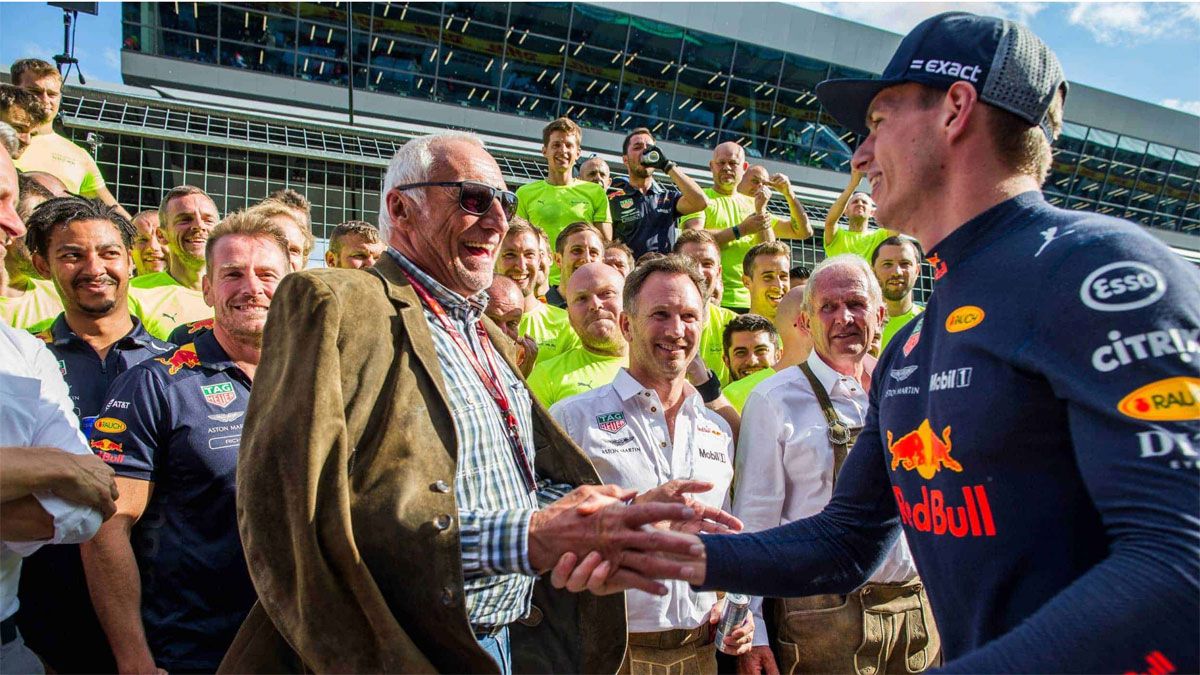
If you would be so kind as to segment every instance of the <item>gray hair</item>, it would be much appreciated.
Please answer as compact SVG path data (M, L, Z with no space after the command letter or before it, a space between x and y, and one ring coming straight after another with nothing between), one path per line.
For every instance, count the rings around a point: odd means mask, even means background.
M820 279L834 269L844 269L848 268L856 272L865 279L868 297L873 309L882 306L883 300L881 288L872 269L863 258L855 254L846 253L826 258L815 267L805 287L800 311L807 314L812 310L813 296Z
M10 156L16 156L20 148L20 142L15 129L5 122L0 121L0 146L3 146L8 152Z
M454 141L464 141L485 149L484 143L477 135L467 132L453 131L416 137L410 140L400 147L390 161L384 180L380 200L378 226L380 237L385 243L389 243L390 228L392 223L387 204L387 196L394 186L428 181L433 168L433 146ZM425 191L415 190L408 195L420 207L424 207Z

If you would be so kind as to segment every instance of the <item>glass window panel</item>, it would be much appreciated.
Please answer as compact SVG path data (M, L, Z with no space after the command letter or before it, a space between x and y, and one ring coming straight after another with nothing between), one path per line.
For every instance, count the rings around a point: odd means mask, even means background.
M498 90L494 88L481 86L473 83L462 82L440 79L436 85L435 96L436 100L477 108L496 110L499 101Z
M734 53L735 42L731 39L698 31L688 30L684 40L683 61L688 66L711 72L722 72L727 74L730 72Z
M570 33L571 44L581 44L621 52L625 50L629 22L626 16L594 5L578 3L574 7L575 14Z
M505 91L501 94L500 111L536 118L551 119L557 117L557 103L555 99L538 96L521 92Z
M1054 154L1052 162L1050 175L1044 186L1046 192L1064 194L1069 190L1071 180L1076 168L1076 164L1079 160L1079 156L1074 153L1063 151L1059 151Z
M742 42L738 44L733 71L735 76L744 79L759 82L764 82L773 87L777 84L784 57L783 52L766 47Z
M808 161L809 165L840 171L848 171L850 161L853 151L838 134L846 131L839 127L833 127L823 124L815 124L809 132L812 138Z
M142 51L142 45L143 27L137 24L124 23L122 29L122 49L134 51ZM153 42L149 47L153 49ZM145 32L150 32L148 28Z
M661 138L697 147L711 148L716 146L718 130L710 127L692 124L670 122L667 126L665 132L661 134ZM637 125L633 124L629 128Z
M542 35L564 40L568 37L567 32L571 14L571 3L563 2L516 2L511 5L510 15L508 24L518 31L528 30Z
M589 106L599 106L611 109L616 109L622 61L617 53L576 44L570 51L566 61L566 78L562 90L563 99Z
M435 68L432 56L436 45L414 43L406 40L392 39L376 35L372 37L372 45L370 63L371 67L368 87L374 87L381 91L408 94L415 84L415 76L423 74L433 75Z
M1194 199L1198 196L1192 192L1195 188L1196 180L1173 174L1165 177L1165 186L1163 192L1164 197L1177 199L1182 202L1190 198Z
M848 67L835 64L830 65L829 79L851 78L872 79L876 79L879 77L876 74Z
M217 36L219 23L218 16L218 5L198 2L171 2L158 5L160 24L163 28L179 30L213 37Z
M390 38L398 37L432 43L436 45L440 37L442 22L440 15L412 8L408 2L402 5L386 3L376 3L372 26L373 33Z
M508 2L445 2L443 10L447 16L453 16L460 20L480 21L497 26L509 26L508 16L509 6ZM453 28L458 26L459 21L455 21Z
M1172 171L1174 173L1186 176L1196 176L1200 167L1200 154L1198 154L1183 150L1178 150L1175 157L1175 162Z
M627 70L620 96L621 102L618 118L623 118L632 115L644 118L643 122L632 126L646 126L653 127L670 116L671 96L669 85L660 80L641 76Z
M1149 143L1148 148L1143 163L1143 167L1153 170L1166 172L1171 168L1173 157L1174 159L1175 149L1167 146Z
M161 53L165 56L207 63L215 63L217 59L217 43L215 39L197 37L193 35L168 31L162 31L162 49Z
M1117 161L1136 166L1140 165L1146 150L1147 142L1130 137L1122 136L1118 140L1113 156Z
M502 79L503 89L554 97L558 96L561 85L561 72L565 50L565 43L531 34L519 34L515 30L509 35Z
M457 22L454 29L444 31L439 76L492 87L499 86L503 60L503 42L506 29L479 23L467 26L467 32L459 32Z
M615 111L603 108L583 105L568 104L564 103L565 108L562 114L571 118L582 127L607 129L612 130L614 123Z
M706 128L718 128L725 105L725 91L728 78L719 74L706 72L688 67L680 73L675 98L671 108L671 121ZM683 130L677 133L687 135Z
M725 109L722 116L722 128L736 135L749 137L756 145L762 136L770 133L772 124L778 121L782 124L782 118L776 119L772 117L772 110L777 91L776 86L736 79L731 81Z
M294 76L294 53L289 51L266 49L262 47L221 41L221 65L244 69L289 76Z
M804 164L802 158L807 157L807 154L801 146L778 139L772 139L766 143L766 151L765 156L768 158L798 164Z
M784 61L781 79L781 85L786 88L800 92L812 92L817 83L827 79L828 65L824 62L792 54L786 54Z
M1088 128L1084 126L1068 122L1064 122L1060 136L1055 143L1055 147L1068 150L1075 152L1082 152Z
M138 22L142 22L142 10L141 3L135 2L126 2L121 5L122 21Z
M289 48L295 45L296 22L292 19L272 16L263 13L226 6L221 9L221 39L261 45L271 49Z
M301 52L297 56L297 76L301 79L342 85L346 84L346 65L344 61L327 59Z
M336 3L328 2L324 3L302 2L299 5L299 17L306 20L336 27L344 27L346 23L346 10L348 3Z
M631 17L631 28L627 51L634 54L668 63L678 62L682 45L683 29L678 27L639 17Z
M1089 132L1085 145L1084 152L1090 155L1107 159L1111 157L1113 149L1116 144L1117 138L1116 134L1093 128Z

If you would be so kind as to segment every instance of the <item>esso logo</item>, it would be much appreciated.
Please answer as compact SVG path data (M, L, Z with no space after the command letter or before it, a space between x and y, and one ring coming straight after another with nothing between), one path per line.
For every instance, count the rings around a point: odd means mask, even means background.
M1141 262L1131 261L1121 261L1105 265L1090 273L1084 280L1080 290L1080 298L1086 306L1097 311L1110 312L1128 311L1148 306L1158 301L1165 294L1167 287L1166 280L1158 270Z

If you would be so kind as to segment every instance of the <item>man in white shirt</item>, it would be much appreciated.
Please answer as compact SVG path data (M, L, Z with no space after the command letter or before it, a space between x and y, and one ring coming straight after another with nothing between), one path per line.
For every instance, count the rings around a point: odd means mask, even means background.
M763 530L819 513L830 499L839 469L865 420L874 359L867 352L883 324L882 292L871 269L861 257L848 254L832 257L818 265L805 288L799 323L812 339L813 351L800 366L787 368L756 386L745 404L737 456L738 486L733 511L749 531ZM848 596L826 595L776 600L775 653L769 646L760 597L751 600L758 627L751 652L741 657L739 672L778 672L791 673L856 672L865 675L919 672L933 665L940 645L929 604L902 536L866 585ZM889 380L876 386L892 386Z
M0 474L0 673L41 673L44 669L36 655L25 646L16 627L17 593L22 559L45 544L76 543L89 539L115 508L116 489L112 471L88 450L57 362L38 338L0 323L0 463L5 468ZM0 252L25 233L24 225L15 212L18 179L7 149L0 148Z
M629 275L624 288L624 309L620 315L620 329L629 344L629 367L619 370L613 382L554 404L550 412L590 458L604 481L640 491L634 502L668 493L688 502L706 518L740 530L740 523L719 510L726 505L733 473L732 456L734 437L727 422L706 408L700 394L685 379L687 367L696 355L706 314L703 276L689 258L672 255L641 264ZM717 594L693 592L684 582L667 581L668 593L662 597L635 590L627 593L629 649L619 672L636 674L660 672L666 667L684 672L717 673L712 625L717 619ZM724 648L731 653L748 650L753 626L744 624L726 640ZM589 566L586 559L574 573L585 577ZM698 492L694 500L683 495Z

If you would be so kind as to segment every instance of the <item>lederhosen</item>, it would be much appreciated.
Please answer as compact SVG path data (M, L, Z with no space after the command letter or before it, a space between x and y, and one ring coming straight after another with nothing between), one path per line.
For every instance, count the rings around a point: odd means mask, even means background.
M884 584L869 583L848 595L828 594L774 600L770 616L774 619L772 647L781 674L808 673L856 673L860 675L880 675L884 673L918 673L940 663L940 641L927 598L919 579L915 577L906 583ZM828 437L834 454L833 477L834 486L847 454L862 429L846 425L837 413L827 392L806 362L798 365L808 380L828 423Z

